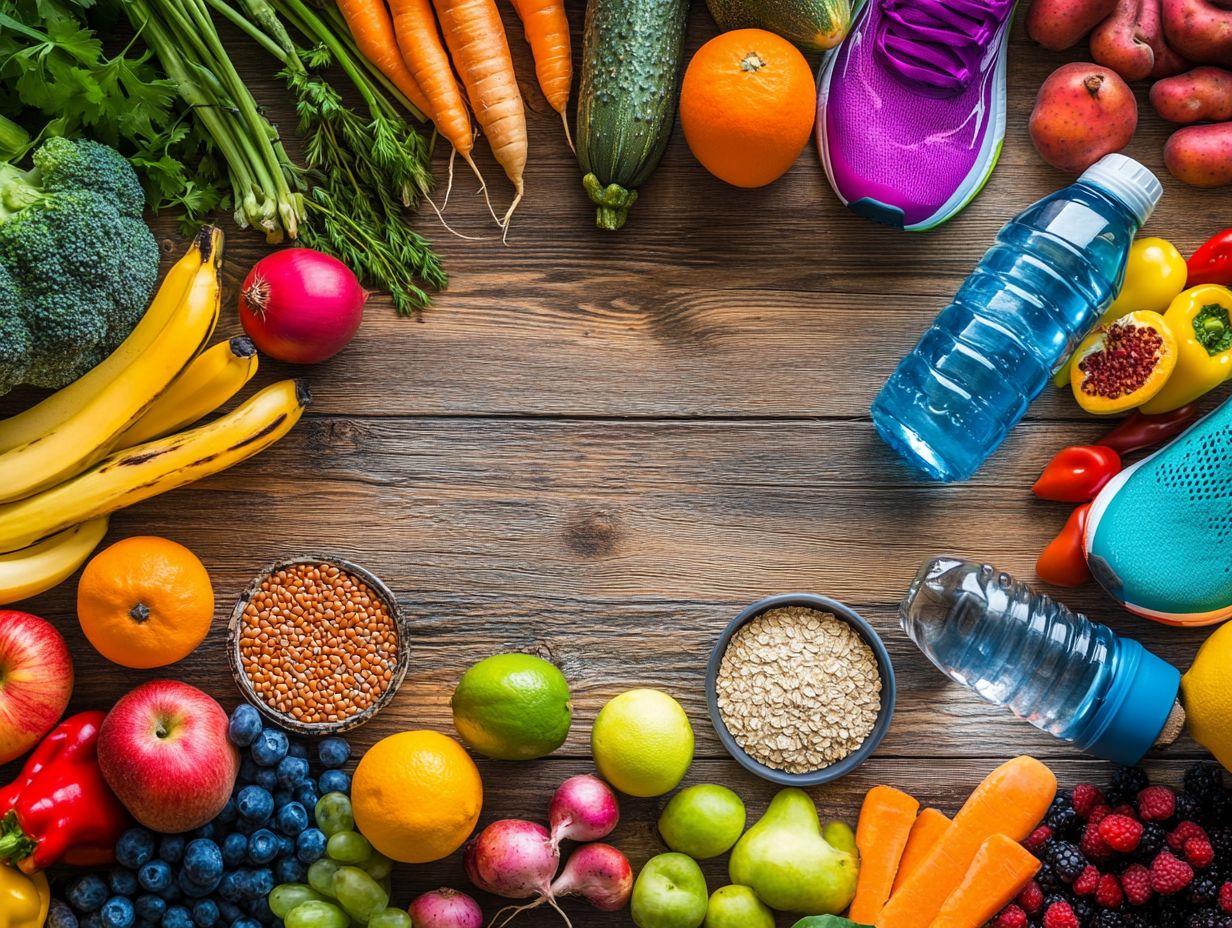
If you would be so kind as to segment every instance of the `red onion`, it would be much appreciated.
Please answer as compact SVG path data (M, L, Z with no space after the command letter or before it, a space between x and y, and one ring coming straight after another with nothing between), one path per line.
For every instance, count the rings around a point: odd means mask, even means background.
M351 270L336 258L308 248L293 247L280 250L260 260L252 267L244 281L239 299L239 313L244 329L261 351L278 360L302 364L317 363L333 356L349 343L362 321L363 306L368 296Z

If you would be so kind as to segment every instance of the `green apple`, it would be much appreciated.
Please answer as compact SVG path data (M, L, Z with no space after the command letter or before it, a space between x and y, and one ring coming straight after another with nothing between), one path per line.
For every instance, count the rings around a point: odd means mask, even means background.
M775 928L775 919L772 911L758 899L755 893L749 887L737 885L727 885L716 890L710 898L703 928Z
M676 794L668 803L659 819L658 828L668 846L697 860L718 856L730 850L743 833L746 817L745 806L738 795L726 787L713 784L703 784L690 787Z
M640 928L700 928L707 913L707 889L704 876L696 861L681 853L665 853L652 858L645 865L637 877L632 893L631 912L634 923Z

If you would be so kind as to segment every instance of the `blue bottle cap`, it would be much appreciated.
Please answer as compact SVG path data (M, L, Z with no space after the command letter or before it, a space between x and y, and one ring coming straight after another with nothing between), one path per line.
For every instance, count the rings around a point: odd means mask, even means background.
M1099 757L1124 765L1136 765L1156 743L1177 699L1181 676L1179 671L1132 639L1120 638L1120 646L1110 667L1111 678L1107 693L1075 740L1077 746Z

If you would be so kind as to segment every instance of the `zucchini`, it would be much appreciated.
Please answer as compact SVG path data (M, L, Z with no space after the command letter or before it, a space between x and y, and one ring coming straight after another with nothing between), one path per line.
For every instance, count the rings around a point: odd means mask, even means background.
M670 136L678 103L689 0L589 0L586 12L576 136L578 161L584 173L583 185L597 209L596 220L598 227L612 231L622 227L642 185L658 165Z

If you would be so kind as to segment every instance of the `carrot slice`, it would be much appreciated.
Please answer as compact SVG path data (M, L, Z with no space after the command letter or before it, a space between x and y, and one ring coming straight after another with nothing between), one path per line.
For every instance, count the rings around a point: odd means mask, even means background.
M896 892L902 884L919 866L931 851L933 847L951 824L951 820L937 809L929 807L920 812L914 823L901 857L891 892Z
M888 786L875 786L865 795L858 821L855 838L860 855L860 866L856 891L848 914L849 920L862 924L873 924L889 897L896 873L919 807L918 801L906 793Z
M1015 897L1040 868L1040 861L1016 841L1003 834L996 834L983 841L961 883L945 901L929 928L981 928Z

